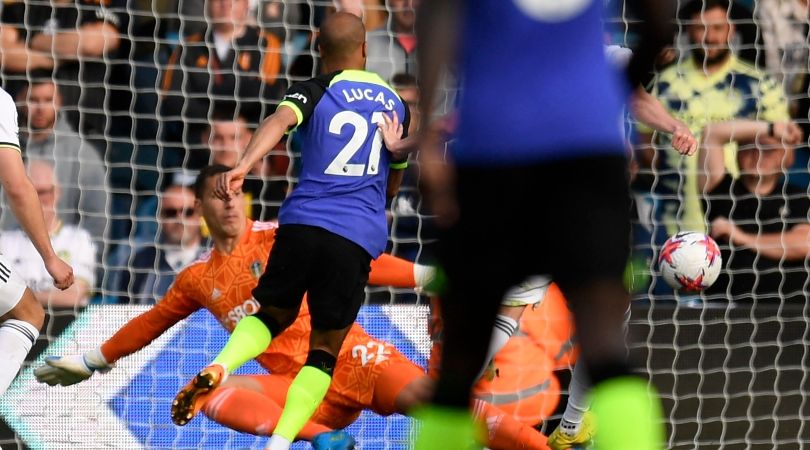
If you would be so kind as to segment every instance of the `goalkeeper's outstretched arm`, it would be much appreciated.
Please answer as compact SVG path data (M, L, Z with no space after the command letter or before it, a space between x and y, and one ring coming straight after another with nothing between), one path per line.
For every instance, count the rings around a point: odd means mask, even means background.
M109 371L117 360L134 353L147 346L167 330L201 307L186 296L177 287L179 283L175 283L163 299L151 309L129 321L99 347L81 355L53 356L45 358L45 364L36 368L34 372L38 381L52 386L56 385L69 386L90 378L95 371L104 372Z

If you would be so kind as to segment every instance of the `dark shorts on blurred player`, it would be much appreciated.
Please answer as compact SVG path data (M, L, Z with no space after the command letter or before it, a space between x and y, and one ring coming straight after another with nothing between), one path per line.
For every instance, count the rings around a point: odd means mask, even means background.
M505 289L534 274L549 274L561 287L594 279L621 279L629 252L629 194L626 159L614 153L610 154L557 160L515 167L458 168L458 195L460 202L461 218L455 226L443 232L439 253L451 279L460 280L462 290L481 285L482 280ZM500 297L489 299L496 304ZM477 259L482 264L469 264Z

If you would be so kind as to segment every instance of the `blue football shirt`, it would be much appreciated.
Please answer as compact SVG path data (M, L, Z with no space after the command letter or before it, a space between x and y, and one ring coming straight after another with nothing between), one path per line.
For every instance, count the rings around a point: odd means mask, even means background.
M621 154L623 149L620 119L627 90L619 75L606 61L601 18L603 2L594 0L476 0L465 3L460 56L462 94L459 103L459 125L456 145L452 147L453 157L458 164L478 166L507 165L597 154Z
M409 111L397 93L375 73L356 70L345 70L324 75L293 85L288 91L278 108L289 107L295 112L298 122L295 132L301 148L301 170L298 184L282 204L279 214L279 224L301 224L321 227L352 241L364 248L374 259L384 251L387 241L387 225L385 210L388 172L393 164L376 124L383 121L382 113L391 115L395 110L406 131L409 123Z

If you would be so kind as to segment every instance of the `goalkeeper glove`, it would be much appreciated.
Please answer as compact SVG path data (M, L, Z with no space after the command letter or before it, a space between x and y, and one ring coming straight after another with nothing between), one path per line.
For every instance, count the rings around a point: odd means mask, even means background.
M73 385L90 378L94 372L98 371L102 373L108 372L113 366L107 363L99 348L80 355L74 355L61 357L51 356L45 358L45 363L34 370L35 377L38 381L52 386L56 385L67 386Z

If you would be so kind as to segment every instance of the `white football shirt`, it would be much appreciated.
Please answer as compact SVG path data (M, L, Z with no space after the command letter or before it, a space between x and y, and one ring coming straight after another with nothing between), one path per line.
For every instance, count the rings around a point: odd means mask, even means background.
M9 148L20 151L18 117L15 103L12 98L7 92L0 88L0 149Z
M0 253L10 262L32 291L39 292L54 289L53 280L46 270L44 263L30 240L22 230L14 230L0 235ZM86 230L70 225L62 225L51 237L52 245L57 255L72 266L75 278L83 280L87 283L91 290L95 284L95 261L96 249L90 235Z

